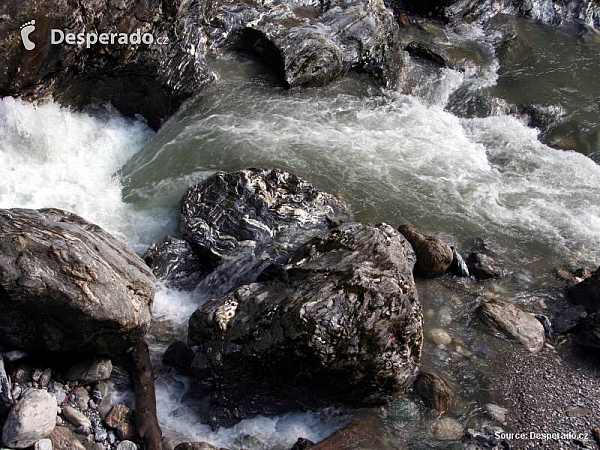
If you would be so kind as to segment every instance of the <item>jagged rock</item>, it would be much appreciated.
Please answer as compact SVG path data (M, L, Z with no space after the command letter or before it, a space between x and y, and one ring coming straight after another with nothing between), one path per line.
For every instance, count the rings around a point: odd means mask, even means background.
M415 382L415 389L417 393L428 407L443 413L450 410L454 397L454 392L448 383L438 375L434 373L425 372L421 372Z
M319 191L311 184L290 173L279 170L257 169L248 169L230 173L218 173L189 189L181 201L181 215L178 230L189 245L184 245L178 240L176 248L172 243L166 246L153 246L146 258L155 273L162 279L179 288L191 287L187 280L192 279L198 293L208 299L219 296L238 286L252 281L270 265L279 265L296 249L315 235L330 228L349 215L346 204L330 195ZM197 270L198 265L188 263L193 257L190 252L191 248L201 269Z
M34 0L15 2L0 3L0 17L11 18L0 22L0 49L0 95L21 95L35 99L50 95L63 104L80 107L93 103L110 103L126 115L142 114L153 128L158 128L164 119L174 112L184 100L192 95L213 79L205 58L207 52L205 29L197 24L204 18L205 6L202 2L149 0L142 2L131 0L103 2L54 2L42 5ZM60 29L65 33L93 32L102 33L150 33L156 38L168 38L167 45L152 44L106 45L96 44L87 49L85 45L50 45L51 28ZM36 47L28 52L21 43L20 26L35 19L35 30L28 36Z
M211 19L219 25L212 31L213 46L228 46L255 54L276 73L286 87L307 86L321 86L351 70L355 70L371 74L383 87L398 88L403 80L404 62L397 25L391 12L386 7L383 0L332 0L327 2L308 1L267 3L245 2L221 3L212 10Z
M86 450L85 448L72 432L69 428L62 426L56 426L52 432L49 437L52 442L53 450Z
M543 325L537 320L533 314L524 311L519 308L513 303L501 300L493 300L483 304L477 308L477 313L483 323L501 333L508 338L515 340L521 344L530 351L534 353L541 351L545 342L545 331Z
M469 255L466 262L470 274L479 280L483 280L487 279L496 278L503 276L504 272L500 265L491 257L482 253L474 252Z
M109 379L112 372L112 361L107 358L96 358L92 359L86 359L70 367L69 368L66 373L66 379L70 381L78 381L83 384L92 383Z
M152 244L143 257L148 266L151 267L156 277L162 280L167 280L169 284L184 290L193 290L210 271L205 269L191 245L185 240L167 236L162 242Z
M401 225L399 230L411 244L415 251L417 257L417 261L415 267L415 275L428 278L444 275L449 268L453 260L453 253L450 246L438 238L431 236L422 234L413 227L409 225Z
M250 414L288 408L296 400L334 400L364 405L383 402L403 391L414 380L422 344L422 318L412 274L415 257L411 247L403 236L387 225L373 226L352 223L343 225L312 240L293 254L279 277L263 282L244 286L219 299L212 300L199 307L189 321L189 339L198 346L196 375L202 379L217 379L223 403L213 410L212 420L229 417L233 422ZM288 404L267 405L261 392L268 385L270 395L283 393Z
M105 418L105 422L107 426L115 430L120 440L134 439L135 435L135 428L133 425L133 412L126 405L118 404L113 407Z
M0 211L0 321L0 343L26 349L56 351L70 351L114 354L124 352L137 337L144 334L150 322L150 309L154 293L155 279L143 261L123 244L100 228L71 213L54 209L33 210L14 209Z
M2 433L2 440L4 445L10 448L19 449L30 447L34 445L36 441L48 437L55 427L57 414L57 406L53 397L45 391L41 390L32 389L25 394L16 404L9 414L4 425Z

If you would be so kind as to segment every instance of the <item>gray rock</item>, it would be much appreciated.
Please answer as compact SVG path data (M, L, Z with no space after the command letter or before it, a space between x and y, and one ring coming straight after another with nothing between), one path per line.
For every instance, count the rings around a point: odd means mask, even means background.
M57 412L57 407L54 398L45 391L41 390L32 389L25 394L16 404L9 414L4 425L2 435L2 440L5 445L10 448L25 448L33 446L37 440L48 437L55 427Z
M0 343L35 350L92 352L111 354L124 352L136 338L144 334L150 322L150 310L156 280L143 261L123 244L100 228L73 214L55 209L36 210L14 209L0 211L0 303L3 313L0 319Z
M51 440L53 445L53 450L85 450L85 448L72 432L69 428L61 426L56 426L50 435Z
M116 448L118 450L137 450L137 447L135 443L131 441L127 440L123 440L125 441L120 442Z
M39 382L40 387L42 387L46 388L48 385L50 381L52 375L52 371L49 367L43 371L43 372L40 377Z
M53 450L52 440L45 438L47 439L41 439L37 441L34 445L34 450Z
M315 446L315 443L305 438L299 438L292 448L289 450L306 450L310 449Z
M398 88L403 78L404 60L397 27L393 16L382 0L332 0L327 2L279 2L275 4L239 3L232 5L224 3L213 10L212 16L222 27L216 28L214 36L216 45L229 45L235 48L254 53L273 69L287 87L306 86L321 86L351 70L356 70L370 74L385 87Z
M89 407L90 396L86 389L81 386L77 388L73 391L74 398L74 402L81 411L87 411Z
M424 403L429 407L443 413L449 411L452 406L454 398L454 391L446 381L437 374L428 372L421 372L415 382L415 390L419 396L423 399Z
M193 248L198 261L202 261L203 269L195 274L196 292L207 299L218 297L235 287L252 281L269 266L278 266L296 249L315 235L332 227L334 222L347 218L347 205L329 194L320 192L309 183L290 173L278 170L249 169L231 173L219 173L190 188L182 199L179 229L184 239L189 243L188 247L177 244L182 250L181 256L182 264L178 263L177 250L168 244L165 257L160 256L161 246L153 246L145 257L155 273L167 277L162 279L179 288L189 287L191 265L186 262L190 258L189 247ZM178 284L180 280L186 280L182 286ZM184 270L180 276L178 268Z
M66 405L62 407L62 414L66 420L76 427L83 427L88 429L92 429L92 424L90 419L82 413L71 406Z
M214 78L206 62L206 34L200 25L206 19L204 15L207 5L183 0L164 2L153 0L141 2L132 0L71 2L55 3L41 11L36 0L24 0L17 3L0 2L0 17L12 18L0 22L0 46L3 50L0 59L0 89L3 95L20 95L36 98L51 95L62 104L79 107L97 103L104 104L109 102L126 115L142 114L153 128L158 128L164 119L175 111L184 100L192 95ZM168 39L168 44L112 45L97 44L87 48L83 46L49 46L50 27L73 33L96 30L106 33L150 33L156 38ZM21 43L19 25L36 19L36 30L31 35L37 47L28 53Z
M185 442L177 445L174 450L219 450L219 448L210 444L202 442Z
M422 234L412 226L408 225L403 225L399 227L399 231L403 234L413 247L416 254L417 260L415 267L415 275L428 278L444 275L449 268L453 260L453 252L450 246L437 237Z
M20 350L15 350L9 352L3 353L3 356L6 361L9 362L13 363L21 360L27 357L29 355L25 352Z
M501 300L494 300L483 304L477 308L477 313L483 323L501 333L506 337L517 341L530 351L534 353L541 351L545 342L545 331L543 325L537 320L533 314L524 311L519 308L513 303Z
M4 361L1 353L0 355L0 411L6 411L10 409L14 405L14 401L11 383L5 368Z
M506 423L506 415L509 411L507 409L502 407L495 404L486 404L486 411L491 418L501 423Z
M475 252L470 254L466 261L470 274L479 280L482 280L501 277L505 274L501 266L491 257L482 253Z
M262 386L276 384L294 401L302 396L305 388L315 398L314 391L323 393L327 398L359 404L381 403L401 392L414 380L422 344L422 318L412 275L415 257L411 247L403 236L387 225L346 224L314 239L293 254L280 277L267 281L244 286L221 298L205 303L194 313L189 322L189 338L199 347L198 360L205 362L195 367L198 377L217 377L231 402L239 400L245 403L225 406L242 411L246 405L252 410L265 402L261 391L244 383Z
M194 352L185 342L177 340L168 347L163 357L163 363L177 368L183 372L188 372L191 368L194 357Z
M57 405L59 405L59 406L65 401L66 397L66 392L64 387L59 383L55 381L52 381L49 385L48 391L56 400Z
M83 384L92 383L109 379L111 375L113 367L111 360L106 358L94 358L84 360L70 367L66 373L66 379L70 381L77 381Z

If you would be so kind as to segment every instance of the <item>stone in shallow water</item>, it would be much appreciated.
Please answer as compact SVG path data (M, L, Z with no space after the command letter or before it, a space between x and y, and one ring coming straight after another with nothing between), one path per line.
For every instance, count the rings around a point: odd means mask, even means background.
M428 335L429 339L436 345L447 345L451 343L452 339L450 335L444 330L439 328L436 328L429 330Z
M491 257L482 253L475 252L470 254L466 261L468 268L470 274L479 280L484 280L494 278L498 278L504 275L504 272L501 266Z
M401 225L398 230L408 239L415 251L417 257L417 261L415 267L415 275L427 278L437 277L445 274L449 268L453 260L453 252L450 246L440 239L433 236L423 234L410 225Z
M522 310L513 303L502 300L493 300L479 306L476 311L478 315L484 324L503 334L507 338L515 340L521 344L530 351L534 353L541 351L545 342L545 331L543 325L536 319L534 315Z
M446 412L451 408L454 397L454 393L451 387L445 380L435 373L421 372L415 382L415 389L417 393L423 400L427 406L440 412Z
M48 437L56 425L57 409L55 399L45 391L41 390L31 389L21 398L10 412L3 427L2 438L3 442L7 447L19 449L33 446L37 440Z
M462 438L463 434L463 426L455 419L451 417L445 417L438 420L434 428L434 434L438 439L445 440L458 440Z

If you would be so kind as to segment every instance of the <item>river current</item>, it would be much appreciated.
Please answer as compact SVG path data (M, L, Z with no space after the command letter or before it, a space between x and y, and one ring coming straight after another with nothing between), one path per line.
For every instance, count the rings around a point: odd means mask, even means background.
M56 207L70 210L116 234L141 254L154 241L175 230L178 202L187 187L217 171L254 167L278 167L298 173L321 189L340 196L350 204L355 220L369 222L410 223L428 232L439 233L467 253L479 237L510 262L513 275L493 289L497 292L523 299L545 282L556 267L589 265L600 262L600 170L598 162L598 131L600 44L570 32L523 21L519 23L519 47L501 62L475 26L447 32L447 40L473 43L485 58L465 70L433 69L409 60L410 92L383 91L363 76L351 75L325 88L284 91L260 64L239 55L223 55L212 62L219 81L191 100L155 134L140 120L124 119L109 106L91 113L74 112L52 103L34 105L10 98L0 99L0 207ZM231 429L212 430L198 421L190 381L160 368L157 382L159 419L167 433L234 448L289 448L299 436L318 441L366 411L327 410L245 420ZM488 117L469 117L453 114L457 93L461 88L493 95L508 102L559 106L567 117L544 141L560 141L559 150L542 143L539 130L527 126L524 119L502 113ZM476 354L477 341L465 316L473 301L424 281L418 287L428 326L444 326ZM427 344L425 364L451 371L461 379L461 401L453 413L465 425L486 399L485 361L466 360ZM185 338L186 321L197 306L195 297L159 286L154 308L156 322L152 346L158 366L166 344L177 336ZM411 435L416 441L437 445L431 431L436 422L410 400L402 400L375 412L384 418L389 436Z

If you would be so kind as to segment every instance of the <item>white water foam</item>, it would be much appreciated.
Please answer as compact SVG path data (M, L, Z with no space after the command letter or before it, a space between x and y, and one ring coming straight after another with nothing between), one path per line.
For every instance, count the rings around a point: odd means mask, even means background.
M40 208L55 207L71 211L119 236L131 245L139 246L138 236L152 234L151 228L158 227L165 219L158 210L149 214L139 214L122 200L122 184L117 172L129 158L135 154L154 134L144 123L126 119L115 113L108 113L101 118L84 113L75 113L52 102L38 105L7 97L0 100L0 208Z
M159 379L156 386L157 404L161 406L158 411L159 420L167 435L173 435L228 448L232 450L251 449L288 450L301 436L316 443L329 436L336 430L348 423L348 416L336 409L328 409L316 412L299 412L267 417L261 416L244 420L230 428L223 428L213 431L210 426L203 424L197 419L198 415L194 408L194 402L184 401L192 382L186 377L177 375L172 379Z

